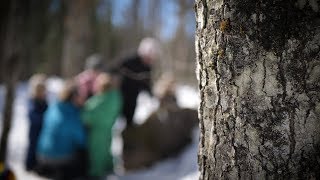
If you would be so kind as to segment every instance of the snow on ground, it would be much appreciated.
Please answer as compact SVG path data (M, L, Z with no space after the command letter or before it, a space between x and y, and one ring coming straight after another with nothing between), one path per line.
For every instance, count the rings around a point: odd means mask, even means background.
M137 171L124 174L117 170L115 175L110 176L110 179L129 180L144 180L151 179L155 180L159 179L174 180L191 180L198 179L199 175L197 163L197 155L198 139L199 130L195 129L193 141L181 154L176 157L164 160L147 169ZM20 83L16 92L16 99L14 105L14 113L12 127L9 137L8 155L9 165L13 170L17 176L18 180L40 180L44 179L34 174L26 172L24 169L24 161L27 145L28 120L26 115L27 111L26 107L28 96L28 83ZM138 98L138 105L135 116L136 123L143 123L151 112L158 108L159 102L145 93L141 93ZM178 103L181 107L192 108L196 109L199 103L199 99L197 91L196 89L186 85L180 85L177 89L177 95ZM122 140L120 134L120 130L123 129L124 125L123 121L118 121L114 128L115 134L112 145L112 151L115 156L119 158L122 150ZM49 103L55 100L57 92L61 89L63 82L60 78L50 78L48 81L48 97ZM0 112L2 112L3 108L5 89L0 85ZM2 126L2 121L0 121L0 125Z
M9 165L12 168L16 175L18 180L22 179L31 180L38 180L45 179L35 175L31 173L27 173L24 169L24 162L28 139L27 138L28 130L27 111L26 107L27 103L28 93L28 88L27 83L19 83L16 93L17 97L14 103L14 108L13 121L11 131L9 135L8 155ZM0 111L2 112L3 109L4 97L5 92L3 88L0 88ZM2 120L1 125L2 127Z

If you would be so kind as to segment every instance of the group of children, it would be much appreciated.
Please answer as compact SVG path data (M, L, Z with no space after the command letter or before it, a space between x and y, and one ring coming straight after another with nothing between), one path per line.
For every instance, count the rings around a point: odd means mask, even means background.
M76 76L73 81L67 81L59 95L57 102L47 105L46 98L45 77L42 75L35 75L30 82L32 98L29 103L29 111L28 115L30 120L29 146L26 164L27 170L35 169L40 173L50 173L59 179L71 179L76 176L84 176L83 171L95 179L103 176L109 171L113 171L113 159L110 151L112 135L112 127L119 115L122 114L126 121L129 128L133 125L133 116L136 106L136 100L140 92L145 90L151 93L151 68L153 61L157 59L160 53L158 42L152 38L145 38L141 42L137 51L137 54L124 60L120 65L109 70L113 75L104 72L102 68L102 58L98 55L91 56L87 59L85 71ZM83 165L88 164L88 167Z
M94 80L90 85L93 89L84 94L81 94L81 89L88 85L82 84L79 80L80 75L73 81L66 81L58 97L57 101L47 105L46 96L45 76L40 74L33 76L30 81L31 93L31 97L29 102L28 117L30 121L29 138L29 144L26 162L26 169L35 171L42 175L44 175L58 179L72 179L75 177L84 177L88 176L97 179L104 176L107 172L113 170L113 159L110 150L112 136L111 131L113 124L121 112L122 106L122 101L120 93L113 85L111 75L104 73L95 74Z

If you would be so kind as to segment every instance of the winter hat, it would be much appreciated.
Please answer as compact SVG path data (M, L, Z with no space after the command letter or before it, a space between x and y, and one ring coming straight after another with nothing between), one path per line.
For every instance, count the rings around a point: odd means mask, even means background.
M94 54L90 56L86 59L86 61L85 68L87 69L98 70L102 69L102 56L98 54Z
M159 57L160 53L160 46L159 42L156 39L148 37L143 39L142 40L138 48L138 54L143 57L147 57L152 59L153 60L157 59Z
M59 93L59 97L60 101L67 102L71 102L74 97L78 95L78 89L75 82L72 80L70 79L65 81L63 86L60 92Z
M44 91L45 91L46 87L45 88L46 75L44 74L35 74L30 78L29 83L29 92L31 97L34 98L38 98L39 95Z

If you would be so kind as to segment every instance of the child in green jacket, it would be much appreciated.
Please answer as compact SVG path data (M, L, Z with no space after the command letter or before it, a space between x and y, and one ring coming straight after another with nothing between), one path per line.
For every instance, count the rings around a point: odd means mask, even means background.
M96 94L87 101L84 106L83 114L82 118L84 123L88 129L88 143L89 165L89 175L93 177L100 177L104 176L107 172L113 170L113 158L111 154L112 128L115 122L121 111L122 105L122 99L120 93L117 89L112 88L111 84L111 78L109 74L103 73L98 76L95 83L96 89L97 90Z

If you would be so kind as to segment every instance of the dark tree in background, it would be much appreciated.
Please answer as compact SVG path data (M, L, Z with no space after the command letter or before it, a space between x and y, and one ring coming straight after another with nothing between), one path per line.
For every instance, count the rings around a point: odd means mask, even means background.
M92 44L93 38L93 31L92 27L94 18L95 2L94 0L69 0L63 2L66 3L66 14L64 18L64 40L62 57L63 71L63 76L69 78L79 73L83 68L84 63L86 58L93 52Z
M24 59L25 63L27 60L26 67L22 72L22 76L28 76L28 70L38 70L34 68L40 68L43 64L45 53L44 42L46 38L48 30L49 24L48 11L50 3L50 0L29 0L29 2L25 8L27 8L29 12L27 17L25 17L25 24L26 29L24 29L25 39L25 47L27 55Z
M194 58L189 58L195 56L194 51L190 51L190 49L194 49L194 45L193 43L189 43L191 39L188 36L186 29L188 22L189 21L187 16L190 11L193 7L194 3L192 0L178 0L177 3L179 4L178 19L179 19L178 24L177 30L173 39L172 46L172 48L173 52L171 53L173 56L173 68L179 77L185 77L185 79L192 79L195 75L191 72L194 72L195 67L194 66ZM192 75L191 77L189 76Z
M29 9L29 15L25 19L27 24L24 30L25 36L26 52L24 60L26 63L22 71L22 79L26 79L36 72L46 73L50 75L55 75L69 77L74 75L82 70L85 58L92 53L99 53L103 55L107 65L123 56L127 55L135 51L140 41L143 37L150 36L160 39L163 45L163 56L156 69L160 72L164 70L170 70L174 72L176 76L188 81L194 78L194 38L192 33L186 32L186 28L192 26L194 22L193 9L193 0L152 0L148 1L134 0L129 0L125 7L120 9L115 8L121 1L105 0L83 0L79 1L47 0L29 0L26 9ZM176 19L176 26L168 27L167 21L171 19ZM163 37L163 29L171 29L169 37ZM122 16L123 22L118 25L116 14ZM166 14L171 8L176 8L175 12ZM2 5L3 13L7 10Z
M0 57L1 79L4 83L5 88L6 92L4 110L3 108L2 127L0 145L0 162L6 162L6 153L8 141L8 136L10 131L12 119L12 108L15 95L15 89L17 82L19 78L26 54L25 44L26 40L24 31L26 28L26 17L28 17L28 11L29 0L2 0L1 3L1 12L0 47Z
M197 24L196 37L196 43L199 85L201 93L201 104L199 114L200 119L201 135L199 154L199 163L202 179L320 179L320 100L320 30L319 1L307 0L289 0L285 1L273 0L245 0L241 1L233 0L196 0L196 20Z

